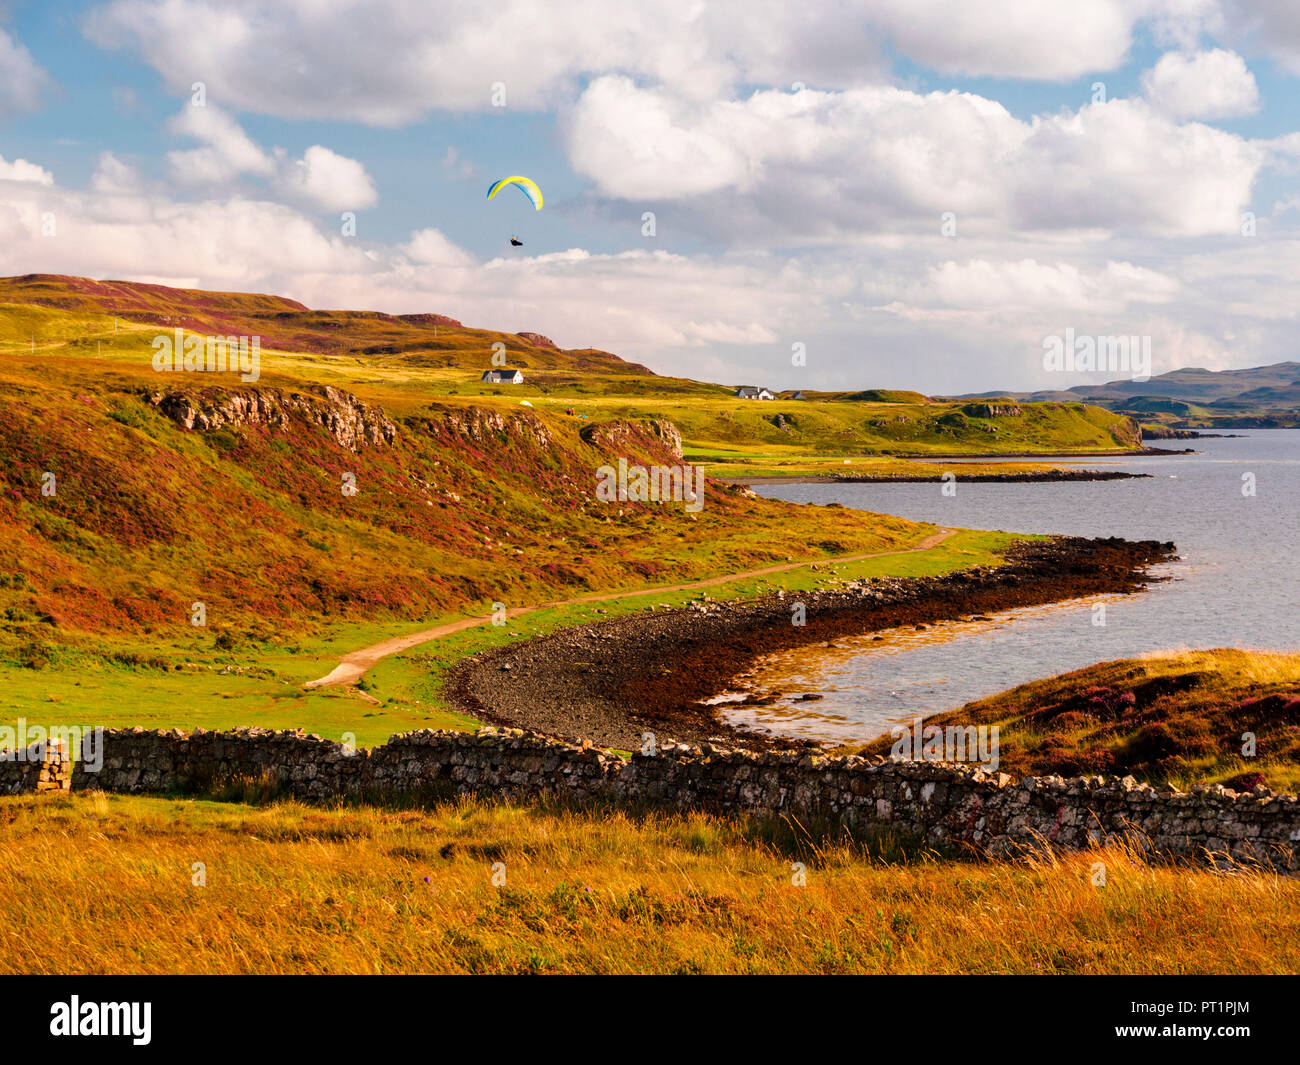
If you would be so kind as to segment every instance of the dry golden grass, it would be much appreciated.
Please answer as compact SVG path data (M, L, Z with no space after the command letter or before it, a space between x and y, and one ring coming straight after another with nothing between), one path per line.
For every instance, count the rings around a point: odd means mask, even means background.
M1232 648L1228 649L1200 650L1184 649L1146 652L1137 656L1136 661L1143 662L1150 675L1222 674L1222 687L1265 687L1300 683L1300 655L1292 652Z
M1300 971L1300 882L1262 873L1151 865L1121 848L1037 861L985 863L898 856L891 847L801 838L787 830L691 815L635 818L625 814L462 802L430 809L312 808L290 803L259 806L91 795L0 799L2 972L290 973L501 972L736 972L1003 973L1288 972ZM792 885L792 862L806 863L807 886ZM1107 886L1092 886L1093 862L1107 865ZM194 862L206 866L206 886L192 884ZM505 865L506 885L491 884L495 862Z

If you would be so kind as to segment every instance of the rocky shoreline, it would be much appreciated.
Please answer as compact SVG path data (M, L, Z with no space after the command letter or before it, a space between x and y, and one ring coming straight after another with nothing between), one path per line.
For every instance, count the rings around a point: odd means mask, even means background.
M572 741L586 739L602 747L636 750L644 732L655 732L657 743L724 741L759 749L779 745L767 736L727 727L703 701L721 692L760 655L902 625L924 624L1097 594L1140 591L1152 580L1146 568L1175 557L1173 543L1057 537L1013 544L999 567L978 567L938 577L876 579L851 582L836 590L774 594L759 599L722 603L703 597L686 608L649 611L602 623L570 628L466 659L449 676L445 694L458 709L493 724L525 728ZM796 603L804 605L804 625L792 624Z
M1043 483L1056 482L1099 481L1146 478L1153 475L1118 471L1078 470L1065 469L1012 473L959 473L960 466L951 471L959 482ZM943 474L923 475L908 474L890 475L852 475L829 474L784 477L720 478L728 483L748 486L759 485L794 484L905 483L938 483L944 480Z
M1075 460L1085 458L1106 458L1122 460L1134 456L1149 456L1195 454L1194 449L1169 449L1142 445L1124 450L1094 451L950 452L921 453L883 452L885 456L900 459L933 462L939 460L972 460L979 459L996 460L1029 459L1043 461L1056 459L1065 460Z
M1239 434L1230 434L1210 433L1197 430L1167 427L1168 426L1143 426L1141 431L1143 440L1180 440L1241 438Z

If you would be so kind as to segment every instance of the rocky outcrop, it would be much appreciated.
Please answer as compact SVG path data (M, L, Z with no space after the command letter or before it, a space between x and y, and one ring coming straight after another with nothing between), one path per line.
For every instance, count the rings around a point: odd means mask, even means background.
M417 313L413 314L397 315L400 320L419 325L434 325L458 328L463 328L462 323L458 320L444 315L432 313Z
M618 420L585 426L580 432L581 439L606 455L647 455L654 458L665 458L672 463L680 462L683 456L681 435L675 424L665 419L647 419L639 421Z
M643 808L698 809L725 815L826 820L863 834L888 832L935 846L999 857L1028 850L1072 850L1124 839L1157 856L1260 862L1281 870L1297 870L1295 848L1300 839L1300 801L1258 786L1243 794L1215 785L1184 792L1167 785L1156 789L1130 778L1013 778L965 764L824 756L806 751L755 752L712 745L664 745L626 759L587 744L568 744L518 730L482 729L476 734L424 730L393 736L387 744L365 751L297 731L238 730L227 732L136 730L104 730L101 768L91 773L80 759L72 776L72 789L135 793L207 792L245 782L315 803L357 797L482 795L520 801L543 795Z
M1136 419L1129 417L1124 417L1121 421L1107 426L1108 430L1120 445L1129 448L1137 449L1142 447L1142 436L1140 426Z
M971 403L962 408L963 412L970 417L983 418L1018 417L1023 416L1023 408L1017 405L1010 404Z
M556 344L549 338L539 333L526 331L515 334L533 346L552 349L559 350Z
M551 448L554 443L553 435L542 419L532 412L522 410L505 412L491 408L471 406L438 408L429 423L436 434L482 444L503 438L514 438L541 448Z
M1204 438L1206 434L1191 430L1174 428L1162 425L1141 425L1141 436L1142 440L1199 439Z
M329 386L319 386L310 393L287 392L280 389L257 389L150 392L144 400L185 430L204 432L225 428L260 427L283 431L294 418L325 430L339 446L358 453L363 447L392 445L399 431L382 409L365 404L354 395Z

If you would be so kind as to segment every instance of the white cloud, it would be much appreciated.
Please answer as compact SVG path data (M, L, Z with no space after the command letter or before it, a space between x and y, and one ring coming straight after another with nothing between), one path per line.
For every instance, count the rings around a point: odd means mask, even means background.
M87 33L104 46L134 48L161 74L172 91L187 93L194 79L204 80L210 94L232 108L298 118L321 118L400 126L437 111L488 111L493 83L504 83L510 109L548 108L573 96L585 79L618 73L696 101L731 95L741 85L789 86L794 80L824 88L853 87L880 81L889 74L889 48L941 73L1068 81L1087 73L1114 69L1124 61L1137 26L1148 20L1166 36L1187 36L1206 19L1205 0L1088 0L1084 2L1027 4L1020 0L878 0L847 4L839 0L709 0L667 0L638 4L585 0L502 0L494 4L411 4L402 0L373 0L365 6L365 33L356 33L359 5L298 1L268 5L256 0L112 0L86 18Z
M188 104L166 124L170 132L202 141L203 147L169 152L167 157L174 179L182 184L223 184L244 173L268 177L274 170L274 161L244 131L238 122L217 106Z
M46 185L53 185L54 179L51 173L38 165L19 158L10 163L0 156L0 181L29 182Z
M362 163L317 144L309 147L301 158L293 161L281 147L267 152L246 133L239 122L214 104L199 106L188 104L167 122L169 132L201 141L203 147L169 152L167 156L173 181L182 186L227 185L242 175L271 180L275 188L289 198L323 211L358 210L374 206L379 201L375 184Z
M95 192L108 195L123 194L138 194L142 189L142 181L136 168L120 159L110 151L104 151L99 157L96 168L91 180L91 189Z
M102 181L81 192L39 180L0 184L0 273L48 272L157 281L211 289L274 292L317 306L444 313L485 328L538 330L566 347L603 347L662 371L729 382L760 381L774 387L912 387L934 392L1059 386L1041 374L1041 338L1068 326L1097 335L1151 335L1162 367L1184 358L1235 366L1290 358L1296 313L1289 295L1300 276L1300 240L1239 241L1228 250L1189 256L1181 244L1135 241L1129 255L1043 239L968 237L957 246L936 234L900 244L777 255L764 252L685 255L643 250L601 254L578 248L537 256L480 260L434 229L419 230L402 244L359 246L284 205L238 197L179 203L154 190L133 193L115 156L100 159ZM809 367L791 368L790 344L807 344ZM49 210L58 217L58 236L41 236L41 218Z
M363 209L374 206L378 199L376 188L364 166L358 161L335 153L319 144L306 149L302 159L289 164L281 180L283 186L291 195L311 203L323 210Z
M1263 148L1226 132L1199 125L1178 125L1138 101L1117 100L1021 121L996 102L965 92L920 93L889 87L867 87L839 92L757 92L742 100L690 104L661 89L639 88L626 78L595 80L576 104L565 131L571 163L605 197L644 203L683 201L693 223L717 234L756 233L767 242L823 240L883 231L936 230L945 211L976 232L1017 230L1124 231L1171 235L1236 232L1256 174L1267 158Z
M1139 101L1121 100L1087 106L1075 114L1038 119L1024 156L1027 166L1013 186L1019 199L1018 216L1022 224L1037 229L1096 227L1125 234L1180 236L1239 233L1241 211L1250 201L1253 184L1269 155L1263 146L1224 131L1196 123L1180 125L1161 117Z
M38 107L41 97L52 85L50 77L34 60L26 48L0 28L0 115L7 115L34 110Z
M1300 10L1292 0L1220 0L1220 15L1217 28L1228 39L1239 42L1244 47L1256 52L1262 52L1275 58L1293 74L1300 73Z
M757 322L749 322L744 324L715 320L705 322L689 321L684 324L682 332L687 343L700 344L765 345L775 344L780 338L771 329Z
M571 164L591 179L600 194L623 199L673 200L746 185L746 180L763 162L771 142L746 137L743 125L772 124L766 116L748 114L743 106L720 104L694 106L663 90L643 89L624 77L607 77L596 80L580 97L571 119L567 139ZM775 94L753 97L757 107Z
M1015 261L973 260L963 263L948 260L929 272L935 295L943 305L987 311L1022 310L1064 310L1114 314L1122 312L1130 303L1157 303L1170 301L1178 290L1178 282L1169 276L1126 262L1108 262L1099 270L1088 270L1071 263L1041 263L1032 258Z
M1137 19L1157 6L1116 0L1092 0L1086 3L1052 2L1028 5L1022 0L984 0L978 4L965 0L882 0L872 6L875 19L885 28L900 51L920 63L942 72L1066 81L1091 72L1113 69L1125 60Z
M1141 78L1144 96L1154 108L1175 119L1191 118L1212 119L1235 117L1253 113L1259 108L1259 93L1255 78L1239 55L1222 49L1190 53L1168 52Z
M448 239L443 233L436 229L429 228L415 232L408 243L401 247L401 251L413 262L424 265L433 265L463 268L473 265L474 259L470 254Z

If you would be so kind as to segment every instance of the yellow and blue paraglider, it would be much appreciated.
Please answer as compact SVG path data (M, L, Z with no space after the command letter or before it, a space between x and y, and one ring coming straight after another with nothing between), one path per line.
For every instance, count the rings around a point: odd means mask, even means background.
M543 205L543 196L539 187L529 178L522 176L512 176L497 181L491 185L487 193L487 199L491 201L500 189L510 185L516 186L529 200L534 206L536 210L541 210Z

